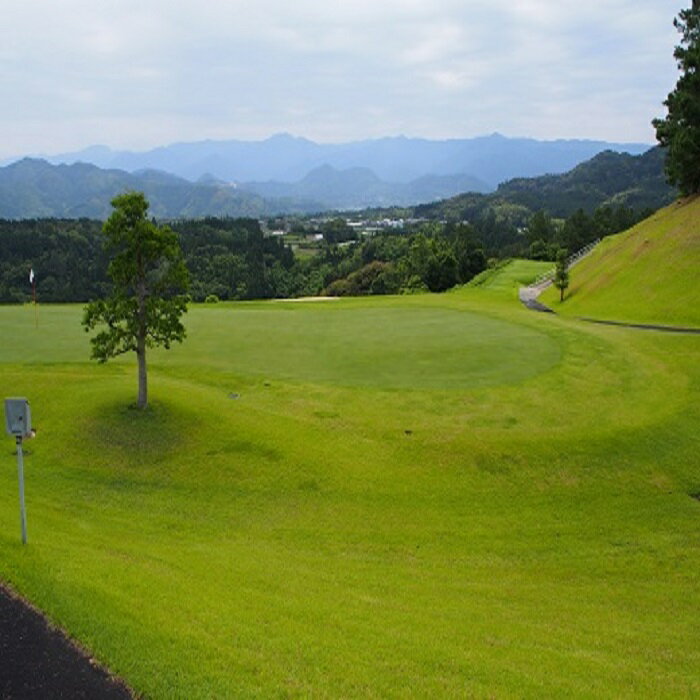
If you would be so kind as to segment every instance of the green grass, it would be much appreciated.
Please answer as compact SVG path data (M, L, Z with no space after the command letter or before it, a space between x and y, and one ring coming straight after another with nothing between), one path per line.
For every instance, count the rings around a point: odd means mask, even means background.
M0 575L147 697L393 696L690 696L700 694L699 502L688 495L699 492L700 339L581 324L573 320L528 312L513 297L523 271L517 261L492 286L436 295L312 303L266 303L195 306L187 316L190 339L168 352L153 352L150 363L151 409L143 415L134 411L136 369L132 358L101 366L90 362L78 307L42 307L39 330L28 307L0 307L0 388L4 395L27 395L39 430L26 461L29 546L20 546L13 442L7 437L0 470Z
M539 275L552 269L554 265L552 262L516 259L494 268L489 268L473 279L467 286L471 288L476 287L495 292L510 292L512 297L517 298L517 291L520 286L525 286L535 280Z
M571 270L571 283L563 304L559 300L559 292L553 288L547 289L539 299L559 313L569 316L582 316L611 320L700 327L700 285L697 280L700 263L700 197L695 199L670 205L626 232L605 238L589 257Z

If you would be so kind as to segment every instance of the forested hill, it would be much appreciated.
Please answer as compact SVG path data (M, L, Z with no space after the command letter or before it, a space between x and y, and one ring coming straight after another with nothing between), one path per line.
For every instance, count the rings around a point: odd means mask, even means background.
M523 208L532 213L543 209L553 216L564 218L581 209L589 213L601 206L622 206L640 210L654 210L671 202L677 195L677 191L667 184L664 173L664 151L656 147L639 156L607 151L599 154L564 174L514 179L500 185L495 193L488 195L464 194L439 202L415 207L412 213L416 216L454 220L474 220L487 211L508 208Z
M265 198L273 198L299 202L321 202L319 210L356 209L375 206L402 206L434 201L467 191L483 193L493 191L487 184L472 176L462 174L452 175L426 175L406 183L382 181L370 168L352 168L341 170L325 165L311 171L300 181L293 183L274 182L242 183L240 189L253 192Z
M499 187L496 194L512 202L524 205L533 210L545 209L553 216L567 217L579 208L589 211L601 206L613 206L622 205L636 209L656 209L669 203L678 194L666 181L663 169L665 154L661 148L652 148L644 154L636 156L608 151L599 154L564 174L510 180Z
M132 173L114 169L102 169L91 164L53 165L41 159L25 159L0 169L0 217L8 219L38 218L43 217L104 219L109 215L111 198L127 190L143 191L150 203L152 213L159 218L198 218L206 216L262 217L280 213L313 213L326 210L413 204L432 201L466 191L489 192L492 188L468 175L424 176L406 183L389 183L381 180L368 168L335 169L330 166L318 167L297 183L268 182L229 184L212 177L203 178L195 183L162 171L148 170Z
M320 210L321 204L307 201L302 207L290 201L266 199L256 194L218 183L193 183L173 175L153 170L130 173L119 170L105 170L89 164L52 165L43 160L27 158L0 169L0 218L21 219L52 217L106 219L111 210L110 201L116 195L128 190L143 191L150 203L151 214L159 218L195 218L209 216L259 217L282 211L303 213Z

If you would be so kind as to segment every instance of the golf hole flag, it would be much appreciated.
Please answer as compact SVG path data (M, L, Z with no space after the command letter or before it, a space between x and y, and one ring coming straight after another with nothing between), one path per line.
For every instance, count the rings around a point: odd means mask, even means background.
M33 303L35 315L35 326L38 327L38 311L36 293L36 280L33 268L30 268L29 275L29 281L32 287L32 293Z

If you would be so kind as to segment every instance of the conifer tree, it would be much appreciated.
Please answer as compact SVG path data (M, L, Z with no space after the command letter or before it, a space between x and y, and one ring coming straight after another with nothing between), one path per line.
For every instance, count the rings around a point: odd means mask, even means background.
M700 192L700 0L693 0L691 8L680 11L678 18L674 19L674 25L681 35L680 44L675 48L674 56L682 73L676 84L675 88L668 96L664 103L668 112L666 118L653 120L657 139L661 145L667 149L666 162L666 172L670 183L678 187L682 195L688 195Z

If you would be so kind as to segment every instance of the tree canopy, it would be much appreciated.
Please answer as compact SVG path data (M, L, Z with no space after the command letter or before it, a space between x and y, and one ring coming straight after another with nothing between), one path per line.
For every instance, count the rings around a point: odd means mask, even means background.
M688 195L700 192L700 0L693 0L691 8L682 10L674 21L674 25L681 34L681 43L675 48L674 56L682 73L676 84L675 88L668 96L664 103L668 112L666 118L653 120L657 138L660 144L667 148L666 171L669 181L678 187L682 195Z
M564 301L564 293L569 285L569 277L567 253L566 249L561 249L557 256L555 272L553 280L553 283L556 288L560 290L560 301Z
M86 306L82 322L87 332L98 326L107 326L91 339L93 358L103 362L122 353L135 351L138 362L138 408L145 408L147 404L147 383L146 348L159 345L169 348L172 342L182 342L186 330L179 319L186 310L186 298L183 293L188 286L188 274L177 237L168 226L158 226L147 218L148 203L142 193L133 192L118 196L112 200L113 212L104 225L105 248L112 257L107 271L113 282L112 292L106 298L93 301Z

